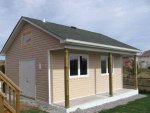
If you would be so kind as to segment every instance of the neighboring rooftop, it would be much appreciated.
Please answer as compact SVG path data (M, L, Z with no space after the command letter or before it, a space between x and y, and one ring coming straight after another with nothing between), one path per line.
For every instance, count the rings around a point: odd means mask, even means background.
M49 22L43 22L42 20L32 19L34 18L22 17L37 25L41 27L49 32L54 34L60 37L65 40L66 39L71 39L83 41L89 42L102 44L114 46L126 48L138 50L137 48L131 46L114 39L111 38L102 34L89 31L80 29L73 26L69 27L69 26L62 25Z
M148 51L144 51L141 55L141 56L146 57L150 57L150 50L146 50Z

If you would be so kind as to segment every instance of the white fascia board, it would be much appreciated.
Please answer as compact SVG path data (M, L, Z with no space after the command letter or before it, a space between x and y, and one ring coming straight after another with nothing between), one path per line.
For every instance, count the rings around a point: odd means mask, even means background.
M66 39L65 42L68 43L72 43L84 45L88 45L92 46L105 48L112 49L125 51L136 52L140 52L142 51L138 50L126 48L114 46L109 45L101 44L90 42L83 41L71 39Z
M80 46L74 45L65 45L65 48L77 50L89 51L96 52L100 52L107 53L111 52L116 54L120 54L124 56L132 56L137 54L134 52L124 51L116 50L118 51L114 50L113 50L101 48L90 47L82 46L78 45Z

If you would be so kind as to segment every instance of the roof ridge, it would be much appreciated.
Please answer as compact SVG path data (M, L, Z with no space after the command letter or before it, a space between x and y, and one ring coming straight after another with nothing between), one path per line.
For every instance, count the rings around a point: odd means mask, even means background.
M108 36L106 37L110 38L109 36L102 34L101 33L92 31L85 29L80 28L73 25L70 26L66 25L53 22L47 21L45 22L47 23L54 24L60 26L69 27L67 28L73 29L71 27L73 26L77 28L76 30L80 30L93 33L96 34L103 35L104 36ZM21 17L26 18L37 20L43 22L41 19L37 19L23 16ZM117 41L119 40L113 39ZM113 38L111 38L111 39L112 39Z
M67 27L71 28L70 27L72 26L69 26L62 24L57 23L48 21L46 19L46 23L54 24L57 25ZM33 18L27 17L22 16L24 17L22 18L31 19L37 20L42 22L44 22L40 19Z

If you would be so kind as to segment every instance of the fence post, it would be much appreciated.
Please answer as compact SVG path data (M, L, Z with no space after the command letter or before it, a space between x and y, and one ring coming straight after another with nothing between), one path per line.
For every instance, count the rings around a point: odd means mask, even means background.
M20 113L20 92L18 90L16 93L16 113Z
M112 96L113 96L113 84L112 71L112 53L109 53L108 60L108 64L109 78L109 95Z
M134 71L135 83L135 89L138 89L138 84L137 71L137 59L135 54L134 57Z
M67 48L65 48L64 54L65 52L64 59L64 79L65 93L65 107L68 108L70 107L69 98L69 60L68 62L69 58L69 52Z

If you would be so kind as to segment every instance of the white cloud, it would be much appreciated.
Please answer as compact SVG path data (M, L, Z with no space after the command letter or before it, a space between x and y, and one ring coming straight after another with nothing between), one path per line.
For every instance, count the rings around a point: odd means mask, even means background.
M13 8L17 11L15 12L19 15L29 15L29 16L38 14L39 12L40 14L40 10L44 7L45 4L46 6L46 0L14 0L13 3Z
M118 8L114 8L114 10L115 16L120 17L124 16L126 13L126 11L121 7L116 7Z
M8 37L18 20L21 16L27 16L41 19L45 18L46 20L62 24L71 25L81 28L90 30L102 33L103 34L107 35L135 46L143 50L150 49L150 47L146 45L150 40L150 32L149 34L150 29L149 24L150 26L150 4L149 0L114 0L77 0L24 0L1 0L0 3L0 15L4 15L0 17L0 32L1 36L0 49ZM147 39L143 40L142 39L143 37ZM142 43L138 43L142 41L140 40L144 41Z

